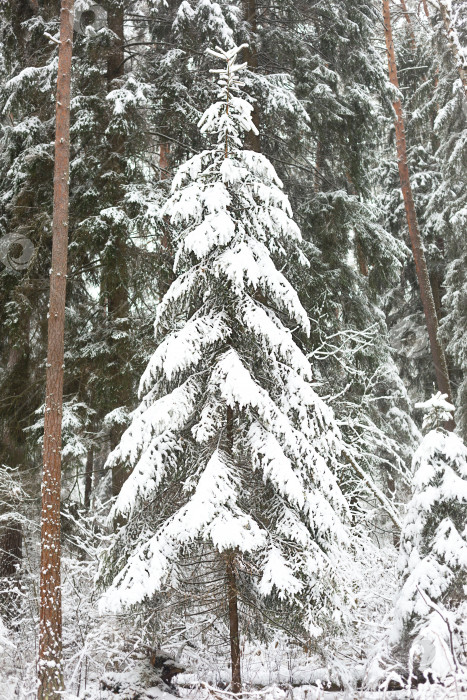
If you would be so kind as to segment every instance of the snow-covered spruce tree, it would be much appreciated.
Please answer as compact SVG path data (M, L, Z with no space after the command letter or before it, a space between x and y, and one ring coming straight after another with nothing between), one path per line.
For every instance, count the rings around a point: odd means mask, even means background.
M438 393L428 401L417 406L429 411L424 421L424 428L430 428L413 457L413 494L408 506L402 533L399 566L403 579L403 586L396 603L393 639L403 665L416 663L418 672L443 677L454 673L466 662L465 645L467 634L466 616L467 604L465 585L467 573L467 448L458 436L440 428L455 408L446 401L446 396Z
M237 48L210 52L228 64L219 72L220 98L200 119L200 128L216 142L179 168L172 185L172 195L162 210L179 232L176 262L180 273L157 309L156 334L158 345L140 383L141 403L108 464L124 462L133 467L110 515L128 518L118 532L103 564L101 578L108 586L103 598L103 608L114 609L153 600L159 590L181 591L190 569L183 564L192 553L222 562L224 599L229 611L233 691L240 691L239 613L253 600L258 611L266 601L273 620L288 617L305 641L340 621L345 611L345 595L337 560L347 539L344 522L348 507L336 480L344 447L332 413L311 387L312 371L293 334L309 331L309 321L297 295L281 270L290 263L307 264L299 248L300 232L292 218L289 203L270 161L260 154L242 148L243 134L253 128L250 104L239 95Z
M300 0L286 0L280 3L267 2L268 10L262 11L255 30L247 35L258 51L258 71L247 74L261 115L261 149L276 166L290 196L313 268L313 276L296 269L292 281L299 292L312 323L307 348L316 358L316 371L327 395L334 396L333 407L347 441L351 442L368 472L389 491L394 490L413 453L412 428L406 394L391 356L385 319L381 309L382 294L397 280L404 249L382 225L372 192L376 157L375 146L382 137L382 114L374 95L389 102L385 67L374 45L378 10L369 1L358 0L313 6ZM350 469L346 483L354 483L358 491L363 484ZM265 93L263 83L275 84L277 90ZM283 103L290 105L286 118Z
M112 450L121 436L130 397L134 395L138 379L148 359L147 343L151 338L151 322L145 323L141 309L141 297L151 295L150 279L155 279L154 256L148 252L147 239L158 234L147 215L149 210L156 208L152 161L151 128L146 117L151 88L141 80L141 66L127 61L124 46L133 40L133 28L128 18L130 2L107 0L103 5L101 25L97 22L76 35L74 45L73 73L70 226L70 282L68 290L69 307L66 356L67 373L65 390L73 412L73 404L85 404L89 407L88 420L84 425L89 459L100 451L106 441ZM112 493L116 494L127 475L114 471L111 475ZM138 6L131 2L131 11L136 13Z
M467 99L452 53L441 15L437 13L435 17L432 44L438 60L439 72L434 99L439 107L433 123L434 135L439 145L436 154L441 170L441 177L437 187L432 189L428 210L429 219L443 247L445 266L443 309L444 313L440 326L446 345L454 366L454 378L457 389L455 400L456 408L456 424L463 439L467 439L467 248L465 232L467 221ZM465 8L461 2L452 2L452 15L456 20L459 40L465 46L467 42L467 29L465 19Z

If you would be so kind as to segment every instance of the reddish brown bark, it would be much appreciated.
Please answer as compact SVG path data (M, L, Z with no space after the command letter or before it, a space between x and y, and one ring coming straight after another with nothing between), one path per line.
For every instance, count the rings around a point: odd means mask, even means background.
M396 142L400 183L403 196L409 233L423 308L429 337L432 359L434 366L438 388L443 393L448 396L448 400L452 403L452 396L448 371L444 349L438 331L438 322L435 305L414 203L410 180L404 122L401 102L398 98L393 104L396 115L395 124ZM389 77L392 84L399 90L397 70L391 23L389 0L383 0L383 17L388 61ZM455 425L451 422L446 427L451 430Z
M52 261L50 277L50 297L48 321L48 343L44 435L42 495L40 598L39 648L39 662L38 667L39 681L38 700L58 700L63 687L62 668L62 623L60 567L60 499L61 477L61 434L64 364L64 337L67 261L69 196L69 138L72 48L73 32L73 0L62 0L60 20L60 39L57 82L55 158L54 177Z
M170 172L170 144L166 142L161 142L159 148L159 157L160 179L165 180L169 178Z

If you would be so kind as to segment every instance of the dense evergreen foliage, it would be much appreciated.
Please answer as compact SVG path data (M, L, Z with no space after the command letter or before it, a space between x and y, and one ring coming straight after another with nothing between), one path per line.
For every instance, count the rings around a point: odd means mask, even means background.
M75 0L71 109L69 244L66 310L62 469L64 651L66 690L78 697L144 697L150 679L169 692L171 673L146 667L153 651L167 651L186 686L205 682L239 691L241 667L244 687L331 682L342 688L435 680L459 689L465 684L466 544L467 323L467 7L464 0L391 4L399 94L389 80L381 6L372 0L112 0ZM34 695L35 631L39 614L36 589L49 284L52 242L55 100L60 0L12 0L0 4L0 650L6 659L0 674L0 697L10 677L17 697ZM442 344L446 351L454 407L439 395L402 191L393 108L401 98L411 185Z

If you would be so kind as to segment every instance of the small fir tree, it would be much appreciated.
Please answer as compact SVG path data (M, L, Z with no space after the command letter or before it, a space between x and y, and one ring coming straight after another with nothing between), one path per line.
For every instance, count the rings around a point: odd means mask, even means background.
M178 590L188 570L179 564L190 551L223 559L229 612L232 661L232 690L240 690L238 607L253 599L267 601L277 620L285 610L307 637L317 637L326 624L336 624L346 610L338 563L347 535L343 522L349 509L336 480L344 445L330 408L319 398L310 384L313 370L299 346L297 333L309 333L309 321L296 293L282 272L290 263L307 264L300 250L300 233L273 167L263 155L242 148L244 133L254 129L251 106L241 95L235 58L243 46L225 52L220 49L210 53L227 62L226 69L219 70L220 100L206 110L200 121L201 131L214 139L215 144L180 167L174 179L171 196L162 211L179 233L176 261L179 275L158 307L156 321L157 348L140 382L141 403L108 465L124 462L133 468L116 502L111 515L126 518L107 556L102 578L114 579L104 595L103 606L114 610L152 598L162 587Z
M408 506L402 533L399 566L404 583L396 603L394 637L406 661L417 654L420 672L444 676L459 669L459 664L465 661L465 615L467 610L465 588L467 569L467 448L458 436L438 427L429 431L422 441L413 458L413 494ZM455 409L438 393L429 401L419 405L428 411L424 427L441 426L446 419L446 413Z

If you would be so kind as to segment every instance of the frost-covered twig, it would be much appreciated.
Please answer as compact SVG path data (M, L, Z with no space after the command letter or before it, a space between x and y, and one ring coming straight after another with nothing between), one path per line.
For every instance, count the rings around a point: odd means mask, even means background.
M347 450L346 456L355 473L362 479L382 506L385 511L389 516L396 527L401 531L402 524L390 501L373 481L369 475L364 472Z

